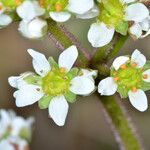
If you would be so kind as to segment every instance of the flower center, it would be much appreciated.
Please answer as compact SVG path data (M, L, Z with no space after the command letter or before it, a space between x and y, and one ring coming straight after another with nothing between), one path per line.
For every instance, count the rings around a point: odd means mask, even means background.
M137 90L136 89L140 88L141 84L143 78L142 71L139 67L138 69L135 64L128 63L123 65L122 65L118 71L113 70L112 73L113 78L114 76L114 81L117 82L118 87L122 89L124 88L125 89L128 91L132 90L133 92Z
M123 20L125 12L124 14L124 7L122 3L121 4L120 0L102 0L99 6L100 6L100 16L99 14L98 19L102 22L103 22L107 25L111 27L115 27L117 24Z
M58 12L63 11L66 7L68 3L68 0L39 0L40 6L44 7L47 11L54 11Z
M16 9L16 7L20 5L23 1L24 0L3 0L2 4L3 2L3 4L6 8L6 9L11 11L12 10Z
M70 84L70 80L67 76L65 72L65 69L63 68L59 68L61 69L54 69L47 74L42 80L42 86L44 93L48 94L46 95L54 96L58 95L63 94L69 90Z

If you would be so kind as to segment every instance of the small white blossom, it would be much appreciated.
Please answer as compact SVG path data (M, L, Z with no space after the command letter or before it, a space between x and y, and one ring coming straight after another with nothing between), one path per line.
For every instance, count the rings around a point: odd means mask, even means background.
M98 86L98 91L101 95L105 95L109 96L114 94L114 93L118 91L123 98L126 98L128 95L131 104L138 110L143 112L144 111L148 108L148 105L147 98L144 91L149 90L150 76L150 66L147 66L146 62L146 58L140 51L136 50L135 50L132 55L131 57L125 56L121 56L115 59L113 63L112 68L111 77L108 77L100 82Z
M17 13L22 20L19 25L19 29L18 29L21 33L21 34L27 38L33 39L37 39L42 37L46 34L47 30L47 24L46 20L39 18L40 16L44 15L45 11L43 8L41 8L38 2L39 1L33 0L25 0L22 4L17 7L17 10L16 8Z
M0 128L1 126L0 135L0 139L6 134L4 133L8 133L8 137L9 136L19 137L22 133L22 132L26 132L25 133L27 137L23 137L26 138L29 140L31 139L32 127L32 125L34 121L35 120L31 117L25 120L24 118L17 116L16 115L13 111L8 111L1 109L0 112Z
M76 46L72 46L67 49L63 51L60 55L58 60L58 64L57 65L51 57L49 61L48 61L44 55L31 49L28 49L28 53L32 56L33 60L33 66L35 70L38 75L30 75L28 76L29 82L27 82L27 78L22 76L18 77L10 77L8 81L9 81L9 83L12 87L16 87L18 89L14 94L15 99L16 97L16 104L18 107L22 107L33 104L34 103L38 101L39 104L42 109L47 108L49 109L49 114L54 121L57 125L62 126L66 123L65 122L69 107L68 102L73 102L77 94L78 95L87 95L93 92L95 88L93 77L96 76L97 72L95 71L85 71L87 70L82 71L82 69L78 75L78 69L72 68L72 67L76 60L78 56L78 52ZM69 97L70 93L71 94L71 101ZM27 84L24 84L25 80ZM23 82L23 84L19 83ZM72 98L73 95L74 98Z
M97 16L99 12L97 8L96 6L95 8L94 1L92 0L81 0L80 2L75 0L68 0L68 4L67 4L65 9L63 10L61 10L61 4L59 4L60 11L59 9L58 11L56 6L56 11L50 11L49 14L52 19L58 22L64 22L70 19L71 17L71 13L74 13L78 18L87 19L92 18Z
M5 27L9 25L12 21L12 19L9 15L5 14L5 9L4 5L0 2L0 29Z
M121 18L125 21L130 21L134 22L134 25L129 28L129 32L137 38L142 38L146 36L150 33L149 12L148 8L143 4L134 0L122 0L122 5L128 5L125 7L124 14L124 18ZM89 30L88 35L88 39L90 43L91 43L93 47L102 47L108 44L112 39L114 35L115 31L115 27L111 26L106 24L100 20L95 23L92 24ZM143 36L143 31L146 32ZM132 3L133 2L135 3Z

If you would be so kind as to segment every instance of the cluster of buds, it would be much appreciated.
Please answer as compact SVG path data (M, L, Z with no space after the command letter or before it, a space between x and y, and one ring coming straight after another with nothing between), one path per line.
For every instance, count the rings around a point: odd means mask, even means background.
M2 109L0 111L0 129L1 127L0 134L0 149L3 150L3 149L8 150L29 150L29 143L31 139L32 133L32 126L34 122L34 118L31 117L27 119L25 119L19 116L16 116L15 112L10 110L11 111L7 111Z

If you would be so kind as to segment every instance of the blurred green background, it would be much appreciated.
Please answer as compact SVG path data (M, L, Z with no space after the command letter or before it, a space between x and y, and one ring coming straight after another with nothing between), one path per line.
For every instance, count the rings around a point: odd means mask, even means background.
M28 107L20 108L16 108L14 99L12 95L14 90L9 86L7 82L7 78L12 75L18 75L26 71L33 71L31 58L26 51L28 48L32 48L41 52L45 54L47 57L52 56L57 59L60 52L55 48L51 42L48 37L40 41L34 41L23 38L17 31L18 24L16 23L4 29L0 30L0 108L14 109L18 115L29 116L33 116L36 118L36 122L34 130L33 139L31 145L31 150L95 150L117 150L118 148L111 131L102 113L101 108L101 104L99 100L96 96L92 95L88 97L78 97L78 101L70 106L69 113L64 127L57 127L53 122L48 116L48 110L40 110L37 106L37 104ZM150 135L150 107L147 112L142 113L135 110L130 104L128 100L122 100L134 121L142 138L147 149L150 149L150 141L149 143ZM79 39L86 48L91 49L93 48L90 45L87 40L87 32L89 27L93 20L86 21L80 20L72 20L64 24ZM122 54L131 54L136 47L146 55L147 59L150 59L150 36L143 40L135 41L129 38L123 47L119 55ZM150 97L150 92L146 92L149 99Z

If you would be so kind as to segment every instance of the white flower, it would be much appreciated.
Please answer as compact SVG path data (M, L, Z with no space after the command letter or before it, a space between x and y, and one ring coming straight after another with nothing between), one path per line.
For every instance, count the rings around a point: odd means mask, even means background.
M9 15L5 14L4 15L5 9L5 8L1 2L0 3L0 29L5 27L9 25L12 21L12 19Z
M64 22L70 19L71 15L71 13L74 13L79 18L85 19L90 18L92 18L98 15L98 13L96 9L96 7L94 7L94 1L92 0L81 0L80 2L76 0L68 0L68 3L66 3L66 7L64 8L62 8L62 4L60 3L56 3L55 7L55 11L50 11L49 14L52 19L58 22Z
M11 136L18 137L23 134L26 134L24 135L28 137L24 137L22 138L27 138L29 140L31 139L32 127L33 121L34 123L34 118L31 117L25 120L24 118L17 116L16 116L15 112L11 111L7 111L2 109L0 111L0 126L2 130L0 130L0 140L5 134L6 133L10 133L7 135Z
M20 22L19 27L18 29L23 36L30 39L35 39L42 38L47 32L47 28L48 26L46 21L42 19L38 18L34 18L36 19L31 20L33 21L27 22L23 20Z
M88 73L82 73L82 75L78 74L78 69L72 68L74 69L71 69L76 60L78 56L78 52L76 47L75 46L71 46L60 54L58 61L58 64L54 62L55 61L51 58L50 57L49 62L44 55L31 49L28 49L28 53L32 56L33 60L33 66L35 70L38 75L29 75L28 78L24 78L23 84L20 84L22 77L10 77L9 80L9 84L13 87L19 88L17 89L19 90L14 93L14 97L16 98L16 104L18 107L22 107L33 104L34 103L38 101L39 104L42 109L47 108L49 109L49 114L56 124L60 126L63 126L65 122L68 111L69 106L67 102L67 101L72 102L73 102L76 97L75 95L85 95L89 94L95 89L94 80L91 80L92 76L95 76L95 71L90 74L90 70ZM19 85L24 85L22 86L18 86L17 83L19 83ZM19 82L15 79L19 78ZM24 84L24 81L26 81L26 84ZM26 80L29 79L29 82ZM71 94L71 98L70 100L70 96Z
M22 18L22 20L19 25L19 29L18 29L24 37L32 39L37 39L42 37L46 34L47 30L47 22L39 17L43 15L44 15L45 11L43 8L41 8L38 2L34 0L25 0L22 4L18 6L16 10L18 15Z
M16 147L14 146L17 146L17 150L24 150L28 149L28 143L24 140L17 137L15 137L11 136L1 141L0 142L0 149L7 150L16 150Z
M88 35L88 39L90 43L91 43L93 47L101 47L107 45L112 39L114 35L115 31L115 27L106 24L100 20L100 23L98 20L97 22L92 24L89 30ZM144 24L145 27L145 18L146 20L149 16L149 11L147 7L143 4L138 2L132 3L130 3L135 1L133 0L122 0L122 5L127 5L125 8L125 13L123 18L121 18L125 21L134 21L135 23L136 24ZM141 27L137 27L137 25L130 28L130 32L138 37L142 37L142 30L144 29ZM146 29L147 34L143 36L144 37L149 34L149 27L148 30ZM141 26L143 25L139 25Z
M115 59L112 66L111 77L109 77L101 81L100 82L98 86L98 92L102 95L112 95L116 92L118 91L123 98L125 98L128 96L131 103L134 107L140 111L144 111L148 108L148 104L146 95L145 95L144 91L149 89L148 86L150 82L150 65L148 68L146 62L146 57L137 50L135 50L132 55L131 58L127 56L121 56Z
M39 3L35 0L25 0L22 4L18 6L16 10L18 15L19 15L19 17L23 19L23 20L28 22L29 21L30 21L36 17L41 16L45 13L45 10L44 9L40 7Z
M0 149L1 149L4 150L2 149L7 150L15 150L14 146L7 140L4 140L0 141Z

